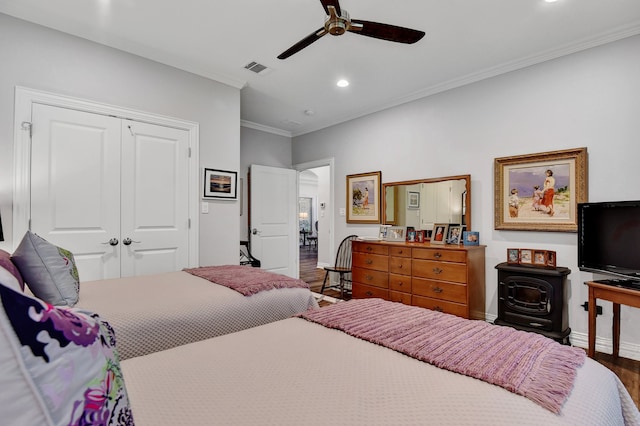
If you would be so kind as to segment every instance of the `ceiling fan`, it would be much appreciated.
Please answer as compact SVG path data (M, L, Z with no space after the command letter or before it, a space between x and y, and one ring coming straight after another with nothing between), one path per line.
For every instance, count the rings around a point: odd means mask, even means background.
M279 59L285 59L307 47L322 37L327 34L338 36L343 34L347 31L366 36L390 41L408 44L412 44L424 37L425 33L422 31L381 23L354 19L350 19L348 12L340 7L338 0L320 0L327 14L325 21L324 26L298 42L278 56Z

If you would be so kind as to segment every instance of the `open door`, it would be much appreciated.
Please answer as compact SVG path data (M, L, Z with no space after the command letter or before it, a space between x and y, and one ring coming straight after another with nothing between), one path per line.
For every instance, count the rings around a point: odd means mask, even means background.
M252 255L260 260L262 269L286 275L295 278L299 278L298 253L298 242L299 236L297 212L298 198L296 170L256 165L250 165L249 192L249 235Z

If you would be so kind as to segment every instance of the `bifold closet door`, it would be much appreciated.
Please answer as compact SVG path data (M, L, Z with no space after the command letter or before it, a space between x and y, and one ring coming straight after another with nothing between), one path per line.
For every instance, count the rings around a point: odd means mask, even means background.
M32 113L31 220L31 230L46 239L73 252L78 265L81 281L140 275L181 269L188 265L188 144L186 132L162 126L133 122L119 118L34 103Z

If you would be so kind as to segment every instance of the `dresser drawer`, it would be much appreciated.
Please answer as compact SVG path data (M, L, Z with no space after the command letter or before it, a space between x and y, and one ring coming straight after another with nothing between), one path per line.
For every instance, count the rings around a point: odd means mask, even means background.
M388 290L377 287L369 286L354 282L352 286L352 296L354 299L371 298L380 298L388 300Z
M411 257L412 252L411 248L405 247L390 247L389 250L389 254L390 256L401 257Z
M413 276L418 277L445 281L449 281L461 283L466 283L467 279L467 268L465 264L441 262L416 259L414 259L412 265Z
M406 275L411 275L412 266L412 262L410 258L402 257L389 257L389 272L397 274Z
M388 272L389 268L389 258L388 256L372 254L357 252L352 253L352 266L380 271Z
M399 302L407 305L411 305L412 295L408 293L399 292L393 291L389 291L389 296L388 300L395 302Z
M451 250L432 248L413 248L413 259L420 259L440 261L451 262L466 263L466 252L457 250Z
M442 312L459 316L465 318L469 318L467 305L460 304L431 298L413 295L412 298L412 305L421 307Z
M352 241L352 250L358 252L374 254L387 255L389 254L389 247L385 246L386 245L375 244L359 241Z
M467 303L467 286L464 284L458 284L417 278L413 278L411 286L413 294L420 296L422 296L465 304Z
M356 267L352 267L352 282L356 283L355 282L371 286L387 289L388 287L388 278L389 274L387 272L379 271Z
M393 274L389 274L389 289L402 292L411 293L412 291L412 280L410 276L401 275Z

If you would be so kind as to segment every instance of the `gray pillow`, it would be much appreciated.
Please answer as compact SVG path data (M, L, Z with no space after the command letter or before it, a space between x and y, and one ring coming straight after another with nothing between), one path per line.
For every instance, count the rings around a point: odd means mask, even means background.
M54 245L28 230L20 244L12 255L11 259L18 269L27 285L35 296L50 304L58 306L64 305L71 306L77 304L79 292L79 277L73 254L69 251Z

